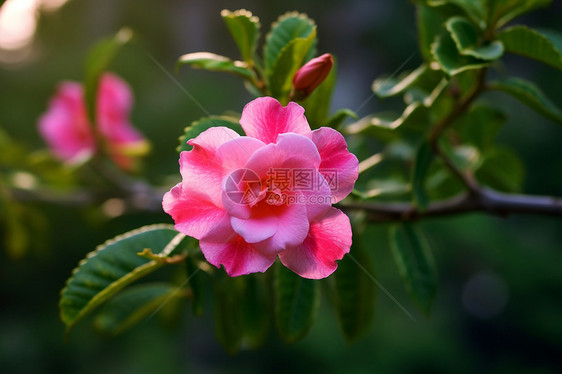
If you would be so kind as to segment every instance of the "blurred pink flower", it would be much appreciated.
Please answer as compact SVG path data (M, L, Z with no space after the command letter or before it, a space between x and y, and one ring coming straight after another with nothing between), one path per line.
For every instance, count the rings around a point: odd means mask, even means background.
M352 240L351 228L348 216L331 205L346 197L351 191L358 176L358 159L348 151L344 137L335 130L326 127L311 131L302 107L292 102L284 107L274 98L264 97L248 103L244 109L240 122L247 136L241 136L226 127L210 128L188 142L194 149L180 154L180 170L183 181L166 193L163 200L163 209L174 218L176 229L199 240L203 254L210 263L218 267L222 264L230 277L268 270L278 255L283 264L302 277L316 279L327 277L337 269L336 261L349 252Z
M59 86L55 95L51 100L47 111L39 120L39 131L55 155L61 159L73 163L89 158L97 151L95 131L88 118L82 85L76 82L63 82ZM131 89L122 79L110 73L105 73L100 77L96 110L97 132L105 150L118 166L124 169L129 169L133 166L134 156L145 152L148 144L139 132L133 127L128 118L132 106L133 100Z

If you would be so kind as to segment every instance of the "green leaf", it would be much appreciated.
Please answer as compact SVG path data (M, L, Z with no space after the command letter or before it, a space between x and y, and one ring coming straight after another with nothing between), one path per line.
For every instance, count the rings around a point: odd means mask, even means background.
M241 53L242 59L251 65L253 63L256 52L257 43L260 35L259 33L260 25L258 17L252 15L252 13L243 9L232 12L226 9L221 12L222 17L230 31Z
M524 179L524 166L518 155L510 149L503 147L495 147L485 152L482 156L483 160L481 165L476 171L475 175L478 181L496 190L508 192L520 192Z
M329 118L327 120L325 126L330 127L337 129L340 127L347 118L352 118L357 120L358 118L357 114L353 111L349 109L340 109Z
M214 281L214 311L215 329L218 341L230 354L234 354L238 352L241 344L244 330L244 322L242 310L240 303L244 296L242 291L244 287L245 278L240 277L236 278L230 278L222 269L215 274Z
M185 128L184 133L179 139L180 143L176 150L179 152L192 150L192 146L188 145L187 141L196 137L203 132L212 127L226 127L236 132L241 135L244 135L243 130L237 119L229 116L211 116L202 118L199 120L194 122Z
M122 28L116 35L102 40L94 45L89 52L86 60L85 79L84 85L85 99L91 123L96 123L96 106L98 85L101 74L107 69L117 52L132 39L132 31L127 28Z
M426 315L428 316L435 297L437 285L437 274L433 256L426 240L420 231L416 229L409 223L404 223L400 225L392 227L390 231L390 246L400 274L411 297Z
M463 17L453 17L446 21L446 27L456 45L457 49L461 55L470 56L484 60L495 60L499 58L503 55L504 48L502 43L499 41L494 41L489 44L481 46L479 44L479 30L467 19Z
M412 189L414 200L420 210L425 210L429 202L429 200L425 188L425 179L430 165L433 159L434 154L429 142L424 140L417 149L412 172Z
M507 52L517 54L543 62L561 70L562 68L562 35L552 31L538 31L521 25L517 25L506 29L500 32L497 37L504 45Z
M369 251L365 250L361 245L354 243L349 254L339 261L338 269L335 273L335 293L336 309L341 328L346 338L350 342L356 341L367 331L371 324L373 319L375 306L376 288L376 283L370 278L374 272L374 268ZM363 268L362 270L357 263Z
M158 261L149 261L137 254L147 247L154 253L166 257L178 248L183 248L184 235L177 232L172 225L158 224L143 227L116 237L97 247L95 251L88 254L74 271L72 277L67 280L66 286L61 292L61 298L59 304L61 318L67 327L67 333L77 322L129 284L161 267L165 263Z
M204 278L203 280L204 273L200 269L195 259L191 256L187 256L186 261L186 265L187 277L189 285L191 289L192 295L192 309L193 313L197 316L203 316L204 292Z
M543 93L541 89L532 82L519 78L510 77L503 79L497 80L489 83L488 87L491 89L499 90L509 94L545 117L550 119L555 122L562 124L562 111Z
M304 38L296 38L291 41L282 49L274 63L271 72L268 76L269 88L272 96L278 99L284 105L288 102L290 93L292 88L292 81L294 76L297 71L305 62L306 58L316 41L316 28L314 27L308 37Z
M453 76L467 70L483 68L489 64L489 62L484 60L478 59L471 56L467 56L461 55L457 49L456 45L449 33L444 33L437 37L435 41L432 45L432 53L435 59L443 71L447 73L448 75Z
M492 145L504 124L507 118L504 113L493 107L485 105L481 103L477 103L463 116L454 123L454 128L458 133L463 142L471 143L482 150Z
M541 7L550 6L551 0L493 0L495 1L489 1L491 19L496 21L495 26L498 28L506 24L513 19L525 13L527 13Z
M445 3L451 4L456 6L462 9L472 20L476 24L482 29L484 29L486 25L487 9L486 10L487 0L428 0L428 5L433 6L439 6Z
M416 6L417 10L416 14L419 39L419 47L423 57L427 63L431 62L434 58L431 52L431 46L435 39L443 31L443 25L447 18L447 14L438 8L427 6L419 2Z
M268 335L270 328L270 313L269 306L267 302L269 294L268 285L264 274L255 274L246 278L245 288L243 293L244 297L242 306L244 315L244 335L243 340L250 347L254 349L258 348L263 345Z
M371 127L376 127L390 130L394 130L405 124L410 124L415 127L417 123L422 123L427 122L427 118L428 111L425 106L418 102L415 102L407 106L401 116L396 119L389 119L385 117L377 116L369 117L365 120L361 120L358 122L347 127L347 133L352 134L363 132Z
M289 12L279 17L272 26L271 30L266 37L266 41L264 49L265 70L267 75L271 76L276 62L284 49L295 39L308 39L315 30L315 23L305 15L297 12Z
M275 293L275 311L278 331L282 339L289 344L293 343L305 336L311 327L316 316L320 301L320 290L318 281L300 277L285 267L277 264L276 268L274 289Z
M172 284L166 283L150 283L130 287L110 300L96 317L95 322L96 327L105 333L112 335L117 335L130 328L156 311L165 303L169 301L173 298L185 297L185 291Z
M337 66L335 62L334 65L325 80L301 103L304 108L307 119L312 128L318 128L327 125L327 119L331 106L332 98L336 81L336 76Z
M213 71L223 72L237 75L245 79L252 80L255 78L253 72L248 67L248 63L241 61L233 61L226 57L212 53L206 52L197 52L195 53L191 53L180 56L176 64L176 69L183 65L189 65L194 68L198 68Z
M428 86L432 88L441 80L443 73L439 71L430 69L426 64L423 64L412 72L404 74L396 78L388 77L379 78L374 81L372 87L374 93L380 98L385 98L404 93L407 90L414 86L420 85L424 87L424 88Z

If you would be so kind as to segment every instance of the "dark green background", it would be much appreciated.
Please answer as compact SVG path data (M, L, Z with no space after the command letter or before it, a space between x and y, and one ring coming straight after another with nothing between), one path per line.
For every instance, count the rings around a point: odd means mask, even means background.
M107 220L91 209L69 209L43 203L32 205L46 216L46 229L33 235L33 246L23 259L14 261L0 248L0 371L4 373L227 373L277 372L360 373L470 373L474 372L523 373L556 373L562 371L562 219L527 216L499 218L473 214L460 217L427 220L422 226L430 241L439 269L439 287L434 309L429 320L418 313L406 295L390 255L384 225L371 225L364 240L372 251L378 280L417 318L413 322L381 291L377 296L375 321L366 337L349 346L343 339L333 310L324 298L316 324L306 338L292 346L284 346L274 334L263 349L228 356L216 342L209 304L203 318L194 318L186 307L177 323L161 323L161 318L153 318L117 338L107 339L96 333L90 323L81 323L63 345L63 325L58 318L58 293L80 259L96 245L117 234L150 223L172 221L166 214L135 214ZM149 54L171 71L178 56L186 52L208 51L237 58L237 51L220 17L220 9L248 8L260 17L264 31L277 16L288 10L303 11L318 22L319 53L330 52L339 58L338 81L333 107L356 109L371 94L370 84L378 75L392 73L413 54L404 69L413 69L422 62L417 50L414 7L407 1L213 1L71 1L56 13L42 15L30 59L18 65L0 65L0 127L10 135L34 148L45 147L35 130L37 120L59 80L82 80L85 55L95 41L128 25L135 31L136 42L121 51L111 68L129 82L135 91L136 103L132 116L133 123L153 142L153 151L146 161L145 173L153 183L177 183L179 176L175 146L183 127L205 114L169 80L149 58ZM498 94L487 97L507 112L510 118L498 141L517 150L526 166L524 192L562 196L562 129L514 101ZM219 114L227 110L239 111L251 98L237 78L184 68L176 77L210 113ZM462 301L468 281L484 273L506 288L507 304L494 316L484 319L471 313ZM554 101L562 106L562 72L520 58L509 57L505 67L513 73L535 80ZM550 9L536 12L519 20L530 25L560 29L561 2L557 1ZM493 304L501 295L486 285L476 290L484 306ZM386 104L374 98L359 111L360 116L384 109Z

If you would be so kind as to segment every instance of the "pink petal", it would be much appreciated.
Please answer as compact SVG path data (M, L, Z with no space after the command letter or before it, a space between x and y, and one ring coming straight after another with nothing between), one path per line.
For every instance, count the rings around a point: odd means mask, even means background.
M40 117L38 126L40 133L55 155L60 159L72 162L79 161L92 155L95 151L96 146L94 136L87 115L85 106L83 100L83 92L80 84L73 82L63 82L59 86L55 95L51 100L47 112Z
M231 241L226 243L218 243L203 241L199 243L202 251L208 262L219 268L221 264L224 265L227 274L232 277L258 272L265 272L273 263L275 259L275 254L264 254L256 250L253 245L246 243L240 236Z
M174 220L176 229L185 234L200 240L207 240L220 242L229 240L233 238L235 234L230 225L230 220L229 216L225 210L217 207L204 196L192 191L186 190L184 183L179 183L163 196L163 208L165 212L171 215Z
M234 231L244 238L245 241L249 243L257 243L269 238L275 234L278 228L278 218L273 215L262 217L253 217L246 219L242 219L235 217L231 217L231 225Z
M245 167L253 171L263 180L267 179L269 173L276 168L289 168L316 169L320 165L321 159L317 149L313 142L305 136L290 133L280 134L276 144L269 144L257 150L248 161Z
M238 137L223 144L217 149L216 156L220 160L224 170L228 173L236 169L243 168L248 160L255 151L265 146L263 142L257 139L245 136L241 137Z
M302 277L312 279L319 279L327 277L335 271L337 267L336 260L340 260L349 250L352 243L352 235L350 222L348 217L338 209L332 208L321 219L315 222L311 223L309 234L302 244L288 249L278 254L282 263L287 267Z
M269 97L262 97L254 100L249 103L244 107L240 121L240 123L247 135L261 140L266 143L275 143L279 134L291 132L298 134L308 134L311 130L309 125L304 115L304 108L292 101L284 108L276 99Z
M307 213L306 206L302 204L293 204L288 206L278 207L272 207L272 209L277 208L275 215L277 218L277 229L274 235L263 241L255 244L255 247L263 253L277 253L284 250L289 247L296 246L302 243L307 236L310 227Z
M225 127L213 127L203 132L195 138L187 142L194 147L191 151L185 151L181 153L179 162L180 164L180 170L184 183L188 186L190 190L199 191L203 194L218 207L222 207L221 188L222 180L224 176L224 172L221 159L217 158L215 154L220 146L225 143L234 139L241 138L238 134L232 130Z
M358 161L356 157L347 150L347 145L343 136L337 131L331 128L323 127L312 132L310 137L316 146L322 159L320 166L320 171L324 176L332 189L332 193L335 198L334 203L342 200L351 192L358 177Z
M311 174L312 183L310 188L302 188L298 190L303 203L306 205L307 213L309 221L311 221L323 214L332 206L333 198L328 184L320 172L314 170ZM300 172L308 174L308 169ZM293 189L297 189L299 186L293 186ZM298 174L299 170L293 171ZM306 184L302 185L306 187Z

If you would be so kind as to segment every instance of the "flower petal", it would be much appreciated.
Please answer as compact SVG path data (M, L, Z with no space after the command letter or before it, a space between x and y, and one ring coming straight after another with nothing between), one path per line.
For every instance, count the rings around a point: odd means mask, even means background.
M236 235L231 227L228 213L223 209L217 207L204 196L192 191L186 190L184 183L179 183L163 196L163 208L165 212L171 215L175 223L175 228L179 231L200 240L205 240L223 242L231 239Z
M220 161L226 174L238 168L243 168L248 160L256 150L265 146L265 143L252 137L243 136L230 140L223 144L217 149L216 156Z
M213 127L203 132L195 138L187 142L194 147L191 151L185 151L181 153L179 162L180 164L180 171L184 182L189 189L195 191L199 191L203 194L218 207L222 207L221 186L224 175L222 160L218 159L215 155L219 147L223 144L227 142L240 137L236 132L225 127Z
M231 217L231 225L234 231L244 238L245 241L249 243L257 243L269 238L275 234L278 228L278 218L272 214L268 216L258 217L252 217L248 219L242 219L235 217Z
M319 167L321 160L318 150L312 141L305 136L291 133L280 134L276 144L269 144L255 151L248 161L245 167L251 170L264 180L276 169L292 169L297 168L313 170Z
M96 148L94 136L87 115L85 106L83 100L83 91L81 85L75 82L63 82L59 86L55 95L51 100L47 112L40 117L38 125L40 133L55 155L60 159L71 162L76 162L89 157L94 153Z
M355 155L354 155L347 150L347 144L343 136L337 131L331 128L323 127L313 131L310 136L317 148L321 157L320 171L324 176L328 182L332 190L332 194L335 198L334 203L342 200L351 192L358 177L358 161Z
M275 214L278 220L277 230L273 236L261 242L255 244L255 247L263 253L277 253L284 250L289 247L297 246L303 242L307 236L310 226L307 214L306 206L303 204L293 204L283 207L284 209L277 208Z
M224 265L227 274L232 277L258 272L265 272L273 263L275 259L275 254L264 254L256 250L253 245L245 242L240 236L231 241L226 243L217 243L204 241L200 241L200 247L204 255L208 262L219 268L221 264Z
M310 230L307 237L301 245L290 248L278 254L282 263L287 267L299 275L306 278L313 279L319 279L327 277L335 271L337 267L336 260L340 260L349 251L352 241L352 235L350 222L348 217L344 213L337 209L331 208L321 219L315 222L311 223Z
M253 100L244 107L240 121L242 127L247 135L259 139L266 143L275 143L279 134L291 132L304 135L310 133L311 129L304 115L304 108L292 101L284 108L276 99L269 97L263 97Z

